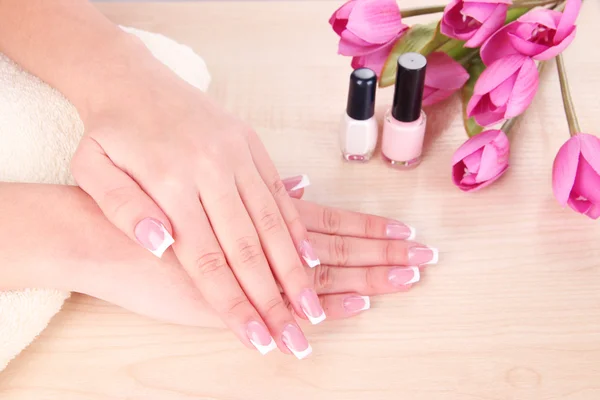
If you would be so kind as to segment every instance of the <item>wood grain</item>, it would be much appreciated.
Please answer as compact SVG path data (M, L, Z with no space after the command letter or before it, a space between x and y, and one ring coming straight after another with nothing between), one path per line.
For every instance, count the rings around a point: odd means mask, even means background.
M554 62L543 72L541 88L531 108L512 133L512 167L500 182L477 194L463 194L450 181L450 161L454 150L465 140L457 98L428 110L430 120L425 161L413 172L398 172L387 168L378 158L365 166L343 164L338 150L337 125L345 103L350 60L336 55L336 39L326 21L337 5L330 2L238 2L98 4L102 11L115 22L165 34L191 46L206 58L215 80L210 92L228 108L243 117L259 131L284 177L307 172L313 183L306 196L321 203L399 218L417 227L420 240L441 248L441 262L427 271L424 280L409 293L375 298L372 310L355 319L307 329L314 349L313 356L301 362L278 353L262 358L244 348L226 331L170 326L139 317L102 302L79 295L73 297L40 338L0 375L1 400L49 399L72 400L180 400L203 399L236 400L306 399L517 400L594 400L600 398L600 225L558 206L551 193L551 168L555 153L568 136ZM600 55L595 36L600 18L600 2L587 1L580 16L578 37L565 55L580 122L585 132L599 134L598 96L600 89ZM391 89L378 92L378 115L391 103ZM436 2L411 0L401 3L407 8Z

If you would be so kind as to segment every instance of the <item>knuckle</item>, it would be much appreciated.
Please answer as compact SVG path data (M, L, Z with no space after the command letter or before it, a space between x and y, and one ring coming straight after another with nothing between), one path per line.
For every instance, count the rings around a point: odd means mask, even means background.
M322 213L322 223L324 228L326 232L332 234L336 234L339 230L341 221L341 217L338 211L328 207L324 207Z
M374 217L368 215L364 215L360 218L362 218L362 223L364 227L364 231L365 237L370 238L374 237L376 232L376 221Z
M340 236L333 236L331 242L330 253L334 255L336 261L339 266L345 266L348 264L349 254L349 246L347 241L344 237Z
M387 241L383 247L382 252L383 250L382 259L385 261L386 265L392 265L396 254L397 254L397 250L395 246L394 245L394 241Z
M247 267L255 267L259 265L264 259L262 248L258 242L254 238L248 237L243 237L236 240L236 244L240 263Z
M373 268L365 268L364 288L364 292L367 293L372 293L376 292L376 289L377 285L376 280L375 269Z
M280 232L283 227L283 224L280 216L277 211L273 210L269 208L264 208L260 214L260 223L263 230L267 232L271 232L275 233Z
M267 318L274 316L276 314L283 312L287 313L288 308L281 297L277 297L270 300L265 304L264 308L263 313Z
M291 282L295 284L299 284L304 281L304 277L306 277L306 273L304 267L301 264L295 265L284 273L283 276L282 282Z
M330 289L333 285L333 279L332 270L330 266L320 265L315 272L314 277L314 285L317 290L326 290Z
M244 309L248 309L252 307L250 302L245 295L239 295L241 296L234 297L224 303L226 305L223 309L223 313L228 316L231 317L237 316L244 313Z
M269 184L268 185L270 191L273 195L276 198L280 198L288 195L285 185L278 175L276 176L272 179L271 179Z
M140 204L135 202L140 200L137 190L133 187L129 186L119 186L105 192L98 204L106 214L118 219L121 214L135 208L140 208Z
M208 252L198 257L195 263L195 267L202 277L207 278L211 278L221 276L227 272L228 268L227 263L223 254L219 252Z

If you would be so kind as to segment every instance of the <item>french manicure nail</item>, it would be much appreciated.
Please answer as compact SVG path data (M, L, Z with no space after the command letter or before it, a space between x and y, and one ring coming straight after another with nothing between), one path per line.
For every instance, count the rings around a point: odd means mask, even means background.
M316 266L320 265L320 261L315 252L312 246L308 240L303 240L299 248L300 253L307 266L311 268L315 268Z
M282 336L282 341L291 352L300 360L305 358L312 353L312 349L307 340L300 329L296 325L288 324L284 329Z
M395 268L389 271L388 275L388 279L391 284L399 288L402 288L415 283L420 280L420 272L418 267L398 267L400 268Z
M161 258L164 253L174 242L174 240L161 222L153 218L145 218L137 224L134 230L135 236L142 246L146 248L156 256Z
M386 228L386 236L391 239L408 240L413 240L416 236L416 230L412 227L408 225L395 221L388 224Z
M256 321L252 321L247 324L246 333L250 341L261 354L265 355L276 348L277 346L275 342L271 336L267 328L262 324Z
M310 183L309 179L307 175L301 175L293 177L282 180L287 191L290 192L298 190L306 187L310 185Z
M409 248L408 253L408 258L409 264L414 265L424 265L437 264L439 256L438 249L434 248L422 246L417 246Z
M321 322L326 319L326 316L319 299L317 295L314 290L310 289L306 289L301 292L300 298L300 305L306 316L313 325L315 325Z
M352 313L357 313L366 310L370 309L370 298L367 296L352 295L347 297L343 300L343 305L347 312Z

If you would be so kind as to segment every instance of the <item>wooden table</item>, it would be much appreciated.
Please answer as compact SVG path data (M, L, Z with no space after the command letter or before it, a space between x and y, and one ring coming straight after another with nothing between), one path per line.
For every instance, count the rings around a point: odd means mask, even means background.
M430 122L425 161L413 172L399 172L386 168L379 158L366 165L348 165L340 160L336 127L345 103L350 60L336 55L336 38L326 22L338 1L295 2L212 2L196 3L98 4L103 12L118 23L162 33L191 46L206 58L214 78L212 95L253 124L264 139L284 177L307 172L313 183L306 197L323 203L398 218L417 227L422 240L440 248L441 260L410 293L375 298L372 310L352 320L326 323L308 330L315 354L302 362L276 353L263 358L243 348L232 335L218 330L185 328L158 323L86 297L74 295L44 334L0 376L0 396L3 400L46 399L75 400L185 400L198 399L249 400L293 399L528 400L542 399L593 400L600 398L600 224L558 206L551 192L551 171L554 155L569 135L561 104L554 61L543 73L542 85L532 108L513 132L512 167L499 183L477 194L462 194L450 181L450 161L454 150L465 140L458 98L429 110ZM565 54L581 125L586 132L599 134L600 53L595 35L600 14L600 2L587 1L580 17L578 38ZM391 88L378 93L379 114L391 103ZM404 0L403 6L429 5L430 1Z

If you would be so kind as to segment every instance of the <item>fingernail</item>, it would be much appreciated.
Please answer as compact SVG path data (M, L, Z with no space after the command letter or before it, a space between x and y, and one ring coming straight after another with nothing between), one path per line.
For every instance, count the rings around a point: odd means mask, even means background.
M352 295L347 297L343 300L343 305L347 312L352 313L357 313L366 310L370 309L370 298L367 296Z
M296 325L288 324L285 328L282 334L282 341L291 352L300 360L305 358L312 353L312 349L307 340L300 329Z
M315 325L321 322L326 319L326 316L319 299L317 295L314 290L310 289L304 289L300 296L300 304L305 314L311 323Z
M422 265L437 264L439 256L437 248L426 247L422 246L417 246L409 248L408 253L408 258L409 264L414 265Z
M140 244L151 252L156 256L160 258L163 254L175 241L165 228L161 222L153 218L145 218L136 225L134 232L136 237Z
M391 239L409 240L413 240L416 236L416 230L412 227L408 225L395 221L388 224L386 228L386 236Z
M287 191L290 192L298 190L306 187L310 185L310 183L309 179L307 175L301 175L293 177L282 180Z
M392 285L401 288L410 285L414 284L420 280L420 272L418 267L398 267L400 268L395 268L389 271L388 275L388 279Z
M277 346L275 342L271 336L267 328L262 324L256 321L252 321L247 325L246 332L248 337L250 341L262 355L265 355L276 348Z
M299 251L301 255L308 267L313 268L320 265L320 261L315 252L312 246L308 240L303 240L300 246Z

